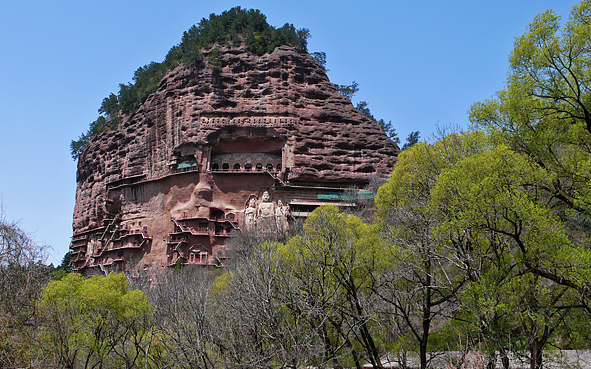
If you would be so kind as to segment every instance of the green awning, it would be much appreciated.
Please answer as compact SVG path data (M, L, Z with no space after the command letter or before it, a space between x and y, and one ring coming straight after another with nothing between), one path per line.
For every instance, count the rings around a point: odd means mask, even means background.
M177 168L180 169L193 167L197 166L197 163L195 162L184 162L186 163L182 163L178 164Z

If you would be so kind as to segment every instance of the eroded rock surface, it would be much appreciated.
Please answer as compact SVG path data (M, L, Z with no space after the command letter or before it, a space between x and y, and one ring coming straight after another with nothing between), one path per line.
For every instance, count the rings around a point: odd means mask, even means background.
M378 126L355 109L349 100L338 92L314 58L284 45L261 57L246 53L243 48L220 48L220 67L215 69L206 62L199 67L180 66L166 74L158 88L133 115L124 117L119 129L101 133L79 157L73 227L74 234L71 250L75 269L97 268L104 271L132 257L147 268L177 263L218 264L225 256L227 235L244 226L245 214L254 198L255 212L262 207L280 208L281 217L304 216L317 205L323 203L343 203L343 188L363 185L371 175L388 174L392 171L399 149Z

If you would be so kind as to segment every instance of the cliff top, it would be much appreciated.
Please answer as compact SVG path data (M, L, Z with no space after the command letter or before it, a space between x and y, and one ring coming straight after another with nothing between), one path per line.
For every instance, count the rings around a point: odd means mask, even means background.
M307 40L310 32L306 29L297 29L291 24L287 23L279 29L269 25L264 14L254 9L246 10L238 6L218 15L212 14L184 32L180 43L172 47L162 63L152 62L137 69L134 73L133 82L126 84L120 84L118 94L111 93L109 97L104 99L98 111L100 115L78 139L71 142L71 155L76 160L96 134L100 132L117 128L121 122L123 115L128 115L136 111L149 95L156 91L160 82L167 72L182 64L196 66L207 64L211 66L214 72L219 73L219 48L225 46L237 47L242 46L247 53L261 56L266 53L271 53L276 47L286 45L293 47L298 52L307 52Z

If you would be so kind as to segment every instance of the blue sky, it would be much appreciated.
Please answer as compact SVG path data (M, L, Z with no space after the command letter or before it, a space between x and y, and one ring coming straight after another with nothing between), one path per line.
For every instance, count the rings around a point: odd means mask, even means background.
M4 2L0 7L0 195L8 219L15 220L39 242L53 246L48 262L59 263L68 249L75 196L76 163L70 158L69 143L88 128L88 124L98 117L97 111L103 98L118 90L118 84L130 82L136 68L154 61L162 61L169 49L179 42L183 32L211 13L218 14L237 5L261 10L270 24L279 27L286 23L310 30L309 51L325 51L331 82L342 84L359 83L360 90L352 102L367 101L374 116L392 122L403 142L411 131L419 130L423 139L433 133L437 124L467 126L467 111L472 103L488 98L503 87L508 65L507 61L514 39L523 33L535 15L551 8L565 20L576 1L565 0L429 1L322 1L188 1L42 1L21 0Z

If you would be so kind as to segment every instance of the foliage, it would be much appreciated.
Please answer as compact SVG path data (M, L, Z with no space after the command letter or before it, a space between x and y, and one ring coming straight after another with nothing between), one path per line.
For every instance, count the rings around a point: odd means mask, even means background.
M79 157L86 147L91 137L88 136L88 134L82 133L77 140L72 140L70 146L70 152L73 159L75 160Z
M276 28L268 24L265 16L258 10L252 9L246 10L236 6L220 15L210 14L209 19L203 18L198 25L194 25L184 33L180 44L172 48L165 60L168 65L179 61L185 63L195 63L196 58L202 50L210 48L215 44L222 45L245 41L247 50L253 54L260 55L272 52L277 46L288 45L295 47L299 52L307 52L307 40L310 32L306 29L296 30L292 24L286 24L280 28Z
M104 98L98 111L100 115L101 114L105 115L107 118L117 113L119 102L118 96L112 93L106 98Z
M354 80L351 85L341 85L335 84L335 86L340 93L344 96L352 100L353 96L359 91L358 84Z
M370 109L366 106L368 106L368 103L365 101L359 101L361 102L357 103L356 108L358 110L366 117L374 121L376 121L375 117L371 114Z
M436 237L450 244L455 255L462 261L458 266L470 275L472 282L462 296L465 309L478 318L476 324L485 330L486 337L503 353L510 345L515 349L532 349L532 359L541 354L541 349L549 340L568 312L567 306L574 306L573 292L563 286L552 284L544 270L556 271L569 262L568 257L564 259L564 251L572 249L564 227L544 206L537 188L544 186L548 179L547 173L524 156L514 152L502 144L491 149L464 159L454 168L441 175L433 192L432 201L436 214L442 214L445 219L436 231ZM523 341L510 341L521 335ZM456 218L443 214L462 214ZM521 342L530 343L520 347Z
M312 52L311 55L314 59L316 59L325 73L326 73L329 71L326 67L326 53L324 52Z
M72 269L70 265L70 264L72 257L70 253L71 252L66 252L66 253L63 258L62 261L58 267L68 272L70 272Z
M557 338L557 332L565 329L567 319L580 314L588 304L585 289L591 276L591 269L580 261L589 259L591 255L585 246L574 244L573 232L560 218L561 213L549 205L546 190L554 181L554 176L530 157L501 144L498 136L476 132L445 135L432 144L419 143L402 153L390 180L378 193L376 200L379 221L385 237L394 247L393 260L401 260L402 264L395 263L385 286L390 288L384 295L422 346L430 341L424 336L432 316L445 316L461 321L468 331L476 332L493 361L496 351L500 354L504 367L508 367L508 351L527 351L533 367L541 364L543 347ZM417 311L408 307L418 305L422 320L417 315ZM448 302L453 304L442 310L439 304ZM425 296L417 295L417 291L425 291ZM405 269L413 272L405 275ZM418 296L420 302L412 302ZM421 360L427 360L421 352Z
M322 333L325 349L324 358L328 361L335 360L346 353L351 356L351 363L360 368L361 358L367 360L377 366L383 353L380 343L373 309L374 297L370 289L374 282L373 273L378 269L386 267L383 258L383 244L376 236L375 229L361 222L358 218L339 212L335 206L324 206L315 210L306 221L303 235L292 239L279 249L300 291L307 296L308 322Z
M46 314L47 320L41 333L43 347L56 363L66 368L103 366L112 367L132 367L147 360L150 336L149 328L153 313L153 308L140 290L129 291L125 277L121 274L110 274L106 276L96 276L86 279L78 274L70 273L60 280L51 281L44 291L38 307Z
M407 138L405 143L402 148L403 151L408 149L414 145L419 142L420 136L420 132L418 131L412 131Z
M392 122L391 120L386 123L383 119L381 119L377 121L378 126L379 126L384 132L394 143L399 144L400 144L400 139L397 134L396 130L397 129L392 126Z
M68 251L64 256L60 265L58 265L55 269L51 263L50 267L50 276L52 280L58 280L62 278L67 274L71 272L72 272L72 267L70 265L71 259L71 255Z
M454 263L450 262L450 254L434 236L435 231L443 219L430 211L430 204L433 190L438 182L438 178L449 168L454 167L466 155L479 150L478 142L482 142L482 135L478 134L466 137L458 134L451 134L431 145L421 143L402 153L389 181L381 187L376 198L377 221L381 230L381 235L389 244L389 258L393 266L378 276L380 287L375 291L384 303L385 311L397 325L403 340L409 335L418 348L422 369L428 365L427 355L432 337L433 326L441 324L457 307L457 293L465 282L466 277L459 273Z
M5 216L4 210L0 205L0 366L7 368L29 367L36 364L39 358L33 344L35 331L33 327L37 317L35 306L38 297L42 288L48 280L49 269L43 264L47 247L36 243L27 233L20 228L17 222L8 221Z
M551 296L561 289L565 291L562 296L572 298L568 303L560 302L564 306L582 306L588 313L588 289L591 282L591 271L582 260L589 260L588 241L590 235L591 197L589 174L591 159L591 121L588 108L590 99L589 40L591 2L586 0L573 7L568 21L561 27L560 18L550 10L535 17L524 34L516 39L510 58L510 67L506 86L492 99L476 103L471 107L470 118L474 127L487 130L497 144L504 144L513 150L524 155L530 162L530 172L543 171L543 181L539 179L520 190L511 189L512 197L527 190L528 197L521 199L513 198L513 204L503 203L511 198L499 197L491 203L500 210L511 209L510 213L504 213L505 222L511 222L511 230L497 219L494 224L498 229L497 233L506 232L503 243L507 243L506 235L512 239L508 245L517 249L522 267L537 276L551 282L555 286L545 293ZM559 328L554 321L535 319L536 324L541 324L548 334ZM539 365L540 358L532 351L532 365ZM543 337L532 341L543 347ZM557 311L551 315L544 311L544 316L557 317ZM575 308L569 312L578 313Z
M591 52L590 48L591 42L587 36L591 30L591 2L583 1L573 7L568 21L560 32L560 18L550 10L535 17L525 34L516 40L510 59L511 67L509 74L509 89L528 99L528 110L535 112L538 119L557 119L565 124L576 123L583 124L587 131L591 134L591 116L589 109L591 78L588 62Z
M527 32L516 40L510 59L511 64L506 88L498 92L495 98L474 104L470 112L470 118L474 126L486 129L514 150L525 153L551 173L554 179L546 190L554 207L561 207L570 222L588 222L591 208L591 189L588 175L591 161L588 110L590 95L590 72L588 65L590 41L587 36L590 25L590 1L583 1L573 8L568 22L560 30L560 18L551 11L538 15L529 26Z
M470 118L474 125L486 129L496 141L507 144L510 148L527 156L546 173L547 180L538 187L540 200L551 216L566 226L565 232L574 248L570 252L574 254L583 252L590 233L591 193L589 170L591 163L591 136L586 118L585 106L589 95L588 88L587 46L589 41L585 34L588 29L589 9L591 2L585 0L575 6L560 35L559 18L551 11L538 15L530 25L526 33L517 39L510 59L511 65L506 88L498 92L495 99L477 103L472 106ZM581 291L585 290L590 277L587 268L576 268L579 272L576 277L549 275L556 283L569 285Z
M92 138L97 134L104 131L115 129L118 127L119 121L119 116L113 117L108 119L101 115L95 121L91 123L88 131L84 133L76 140L71 142L70 146L71 156L75 161L84 150Z
M50 276L51 280L59 280L66 276L68 273L67 271L59 267L50 271Z
M112 93L104 99L98 111L101 116L90 126L89 130L77 139L72 141L70 146L72 158L76 160L93 137L100 132L117 127L121 118L119 114L133 114L158 87L166 72L178 66L180 63L197 66L201 65L204 60L204 53L209 53L209 60L214 74L219 74L222 67L218 58L215 54L218 46L240 44L244 42L247 51L256 55L261 55L272 52L277 47L283 45L289 45L293 47L299 52L307 52L307 39L311 36L308 29L297 29L291 24L286 24L280 28L276 28L268 24L265 16L258 10L253 9L247 10L237 6L219 15L212 14L184 32L180 43L170 49L162 63L153 62L137 69L134 73L133 82L119 85L119 91L117 95ZM107 119L108 123L98 121Z

